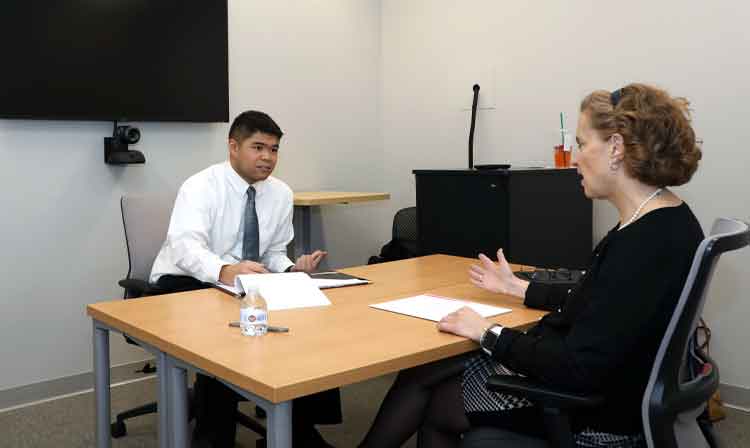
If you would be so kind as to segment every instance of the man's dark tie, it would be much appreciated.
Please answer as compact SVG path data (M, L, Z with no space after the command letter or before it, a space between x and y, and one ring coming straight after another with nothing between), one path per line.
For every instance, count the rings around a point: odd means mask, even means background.
M254 187L250 186L247 191L247 200L244 217L244 225L243 248L242 252L244 260L259 261L259 228L257 215L255 205L255 198L256 192Z

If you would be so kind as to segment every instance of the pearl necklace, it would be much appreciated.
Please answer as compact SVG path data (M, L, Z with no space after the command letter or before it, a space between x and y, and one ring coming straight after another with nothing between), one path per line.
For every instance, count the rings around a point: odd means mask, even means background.
M659 194L660 194L663 189L659 188L655 191L642 202L631 217L625 224L621 226L619 230L623 229L632 223L639 215L644 206L651 200Z

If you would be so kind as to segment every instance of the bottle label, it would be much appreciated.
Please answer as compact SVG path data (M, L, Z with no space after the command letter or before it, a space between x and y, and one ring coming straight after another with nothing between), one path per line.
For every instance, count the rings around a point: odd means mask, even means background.
M267 323L267 315L266 311L258 308L246 308L241 310L241 315L240 320L246 322L250 324L262 324Z
M258 330L263 334L265 333L265 328L267 324L268 315L265 309L249 307L240 309L240 320L242 332L247 335L255 335ZM263 327L262 331L259 327Z

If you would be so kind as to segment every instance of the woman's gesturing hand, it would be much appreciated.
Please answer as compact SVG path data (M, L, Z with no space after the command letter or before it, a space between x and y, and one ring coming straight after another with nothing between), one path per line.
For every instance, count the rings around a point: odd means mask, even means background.
M502 249L497 250L498 263L496 264L483 254L479 254L479 264L471 265L469 273L471 282L475 285L481 288L492 292L520 297L524 297L529 282L516 277L513 273L507 261L504 256Z

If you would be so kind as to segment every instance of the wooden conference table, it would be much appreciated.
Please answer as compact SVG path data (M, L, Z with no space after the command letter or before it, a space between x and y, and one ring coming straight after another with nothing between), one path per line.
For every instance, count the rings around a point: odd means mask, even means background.
M467 272L472 259L444 255L434 255L389 263L343 269L347 273L369 278L373 284L325 290L333 306L277 311L270 312L270 324L290 327L290 333L272 333L260 338L243 337L237 328L228 328L228 322L239 318L239 304L236 299L218 290L212 289L129 300L108 301L89 305L86 312L94 319L94 356L98 447L110 447L109 356L108 336L110 330L125 333L142 343L156 354L159 376L160 446L187 447L189 442L187 422L187 369L193 369L218 378L267 411L268 441L271 447L291 447L291 400L297 397L357 382L478 349L474 342L452 335L438 332L434 322L369 308L369 304L426 293L465 299L512 308L513 312L495 317L495 321L509 327L524 327L537 321L545 312L525 308L519 299L485 292L469 283Z

